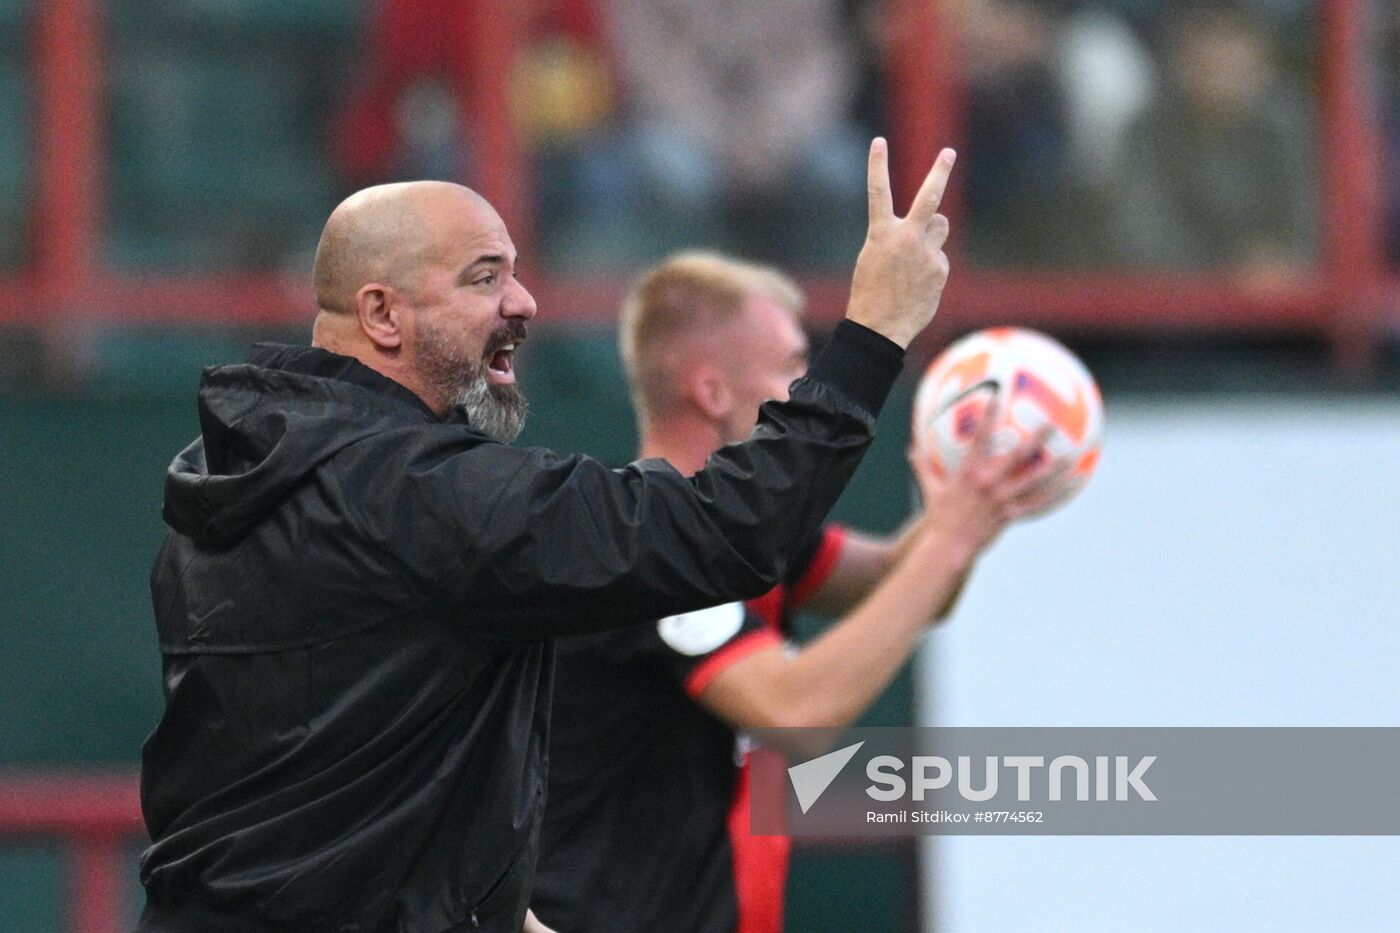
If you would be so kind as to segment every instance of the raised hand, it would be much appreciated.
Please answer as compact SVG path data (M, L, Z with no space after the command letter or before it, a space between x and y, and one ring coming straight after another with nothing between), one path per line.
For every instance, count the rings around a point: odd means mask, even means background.
M937 212L956 158L953 149L942 150L921 186L906 218L894 216L888 168L888 147L885 139L877 137L872 143L868 163L869 216L867 237L856 263L847 317L883 335L904 348L933 320L949 273L949 262L942 249L949 233L948 218Z

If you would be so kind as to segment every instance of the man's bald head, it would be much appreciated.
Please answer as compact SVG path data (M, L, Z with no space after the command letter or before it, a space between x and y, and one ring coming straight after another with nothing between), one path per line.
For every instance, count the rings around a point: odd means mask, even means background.
M480 217L482 224L501 223L493 208L480 195L461 185L435 181L418 181L382 185L364 189L350 196L333 211L324 228L315 257L313 279L319 308L326 313L349 314L355 310L355 295L364 285L377 282L408 290L414 289L416 274L442 250L444 235L463 209Z
M453 408L465 409L473 426L499 439L513 438L523 423L526 402L515 384L514 350L526 337L525 323L537 312L535 302L516 275L516 251L500 216L483 198L463 186L442 182L412 182L378 186L355 193L338 206L328 219L315 257L314 282L320 311L313 326L312 345L356 360L412 391L440 417Z

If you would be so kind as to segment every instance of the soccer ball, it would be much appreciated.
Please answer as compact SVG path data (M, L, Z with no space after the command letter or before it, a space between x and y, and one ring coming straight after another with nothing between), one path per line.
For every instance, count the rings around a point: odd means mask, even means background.
M983 410L995 396L1001 412L992 441L997 452L1008 451L1049 423L1054 429L1044 447L1050 456L1071 466L1063 489L1038 514L1043 514L1067 502L1082 488L1095 469L1100 456L1103 415L1101 396L1094 378L1080 360L1058 342L1033 330L1003 327L972 333L951 345L931 363L920 382L914 404L913 435L916 455L928 458L936 474L944 477L957 469L974 436Z

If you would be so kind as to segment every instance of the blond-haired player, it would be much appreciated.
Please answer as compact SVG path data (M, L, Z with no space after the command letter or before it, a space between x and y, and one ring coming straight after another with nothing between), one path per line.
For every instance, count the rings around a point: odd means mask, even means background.
M847 725L874 701L913 652L920 634L950 607L976 558L1009 522L1038 504L1047 487L1046 465L1036 465L1036 442L999 456L990 450L990 432L982 430L963 468L943 482L915 462L925 508L896 539L880 539L830 524L792 556L786 581L761 598L661 619L652 624L559 641L551 772L540 861L532 904L543 923L572 931L741 930L745 933L780 930L789 841L748 834L747 773L736 735L757 727ZM642 457L665 458L686 475L697 473L716 449L749 436L764 401L787 399L789 385L805 372L808 347L800 319L804 296L790 279L775 270L709 252L676 255L645 274L628 295L621 316L621 349L639 422ZM789 617L799 606L838 616L839 621L800 651L788 644Z

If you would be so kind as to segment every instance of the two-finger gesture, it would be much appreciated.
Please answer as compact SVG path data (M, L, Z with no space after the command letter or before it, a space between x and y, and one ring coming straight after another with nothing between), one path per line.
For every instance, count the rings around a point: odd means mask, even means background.
M908 214L902 218L895 216L890 187L887 144L882 137L872 141L868 165L869 220L866 240L857 260L847 317L880 333L905 348L934 318L950 269L943 247L949 233L948 218L938 212L956 157L952 149L942 150L916 195Z

